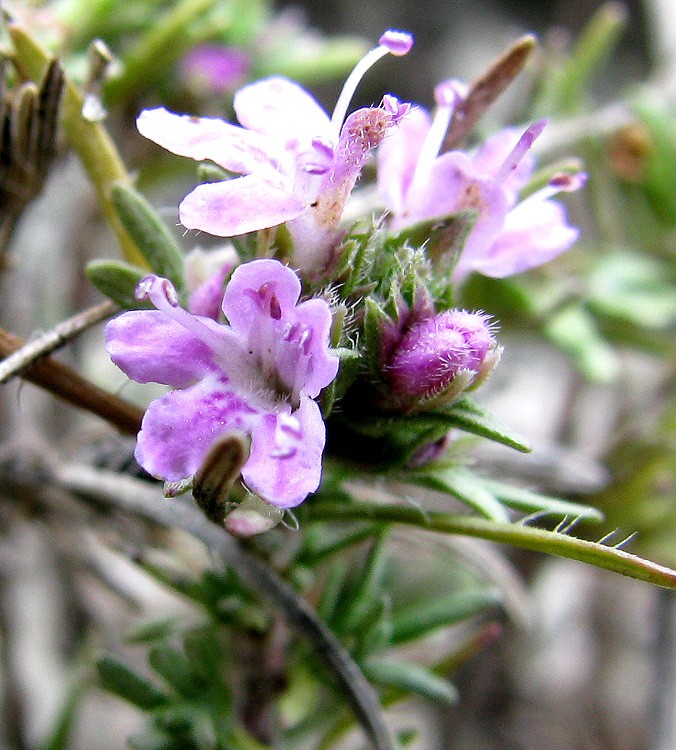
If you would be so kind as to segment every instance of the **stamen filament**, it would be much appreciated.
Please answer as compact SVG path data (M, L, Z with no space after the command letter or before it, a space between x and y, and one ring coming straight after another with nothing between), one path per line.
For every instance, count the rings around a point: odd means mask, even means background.
M509 175L517 166L521 160L532 146L534 142L544 129L547 123L545 118L534 123L528 127L496 173L494 178L499 182L505 180Z
M353 97L357 87L366 72L380 59L388 54L402 55L407 53L413 42L412 36L402 32L395 32L389 31L384 34L379 45L368 52L356 65L346 80L333 112L331 123L332 129L337 140L340 134L340 130L346 116L349 104Z
M437 106L430 129L422 146L414 174L413 185L418 185L426 182L430 171L440 149L449 126L450 121L459 96L455 81L447 81L436 87L435 94Z

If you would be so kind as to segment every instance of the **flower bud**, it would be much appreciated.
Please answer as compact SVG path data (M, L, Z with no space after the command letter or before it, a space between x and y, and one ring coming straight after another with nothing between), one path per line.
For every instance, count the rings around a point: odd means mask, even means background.
M256 495L250 495L225 517L225 529L234 535L241 537L249 537L266 532L275 527L281 520L284 514L283 510L266 502Z
M429 409L448 403L464 391L477 385L484 380L498 362L500 350L492 334L487 316L460 310L449 310L415 324L406 332L394 349L386 366L386 373L391 390L385 406L410 413Z

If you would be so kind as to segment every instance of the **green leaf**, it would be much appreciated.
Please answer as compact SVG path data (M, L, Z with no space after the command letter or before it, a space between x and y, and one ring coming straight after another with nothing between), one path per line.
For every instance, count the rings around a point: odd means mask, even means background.
M148 271L121 261L111 260L94 260L87 264L85 272L87 277L100 292L110 299L126 309L153 309L153 305L148 301L139 301L134 294L137 285L144 277L148 275Z
M462 590L441 598L427 601L419 601L392 615L392 643L396 645L408 642L424 636L437 629L460 622L477 614L488 608L502 604L502 593L496 589L487 589L472 588Z
M189 662L186 656L170 645L163 643L151 649L148 658L148 663L157 674L180 695L186 698L192 698L199 695L204 687L201 680L197 680Z
M144 622L130 629L125 635L124 639L126 643L134 644L149 643L164 639L176 632L179 624L184 618L175 616Z
M444 414L449 421L449 426L455 426L465 431L497 442L525 453L532 450L530 446L526 440L511 430L489 412L469 397L465 396L454 403Z
M604 518L604 514L595 507L563 500L492 480L476 477L478 481L502 503L516 509L531 512L541 512L554 515L565 516L601 522Z
M375 538L358 579L356 587L341 600L341 612L336 627L341 632L357 630L372 610L375 602L379 599L378 594L382 586L387 560L385 552L386 533L383 529Z
M412 483L452 495L476 510L485 517L494 521L509 522L509 517L505 509L496 497L487 490L482 482L465 469L454 467L453 468L431 469L424 472L408 474L404 475L407 482Z
M439 677L419 665L391 658L372 658L361 664L365 675L375 682L385 686L399 689L409 693L415 693L426 698L447 703L453 703L457 701L458 695L456 688L446 680Z
M672 326L676 323L676 301L675 280L671 271L656 259L629 252L618 252L601 259L588 280L590 303L597 311L637 325L653 328Z
M183 254L174 238L148 201L137 191L128 184L121 181L114 184L111 189L111 200L123 225L139 248L155 273L171 280L179 292L185 290L184 261Z
M156 709L169 703L169 697L152 683L135 672L111 655L105 655L97 660L96 666L102 687L145 711Z
M610 383L619 375L620 364L612 347L601 335L592 316L584 306L576 303L561 309L548 320L544 328L545 333L554 343L571 356L582 375L591 381L601 383Z
M431 531L475 537L576 560L631 577L668 588L676 589L676 571L626 552L621 549L572 537L565 534L532 527L517 523L499 523L479 518L432 511L422 511L414 507L384 505L362 501L353 501L345 504L313 503L307 510L306 523L321 521L360 521L408 524Z

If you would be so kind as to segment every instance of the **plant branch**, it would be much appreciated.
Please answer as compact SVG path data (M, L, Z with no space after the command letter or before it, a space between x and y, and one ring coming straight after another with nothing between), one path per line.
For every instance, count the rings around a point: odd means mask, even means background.
M142 412L139 408L96 386L69 367L46 356L32 364L21 374L23 379L48 391L70 404L94 414L109 422L124 434L136 435L140 428ZM25 344L21 339L0 328L0 360L8 357L22 348Z
M245 584L279 609L288 621L304 635L332 671L355 715L370 740L374 750L394 750L395 744L382 716L382 709L377 695L345 648L307 602L298 596L291 586L260 560L242 548L240 544L222 528L211 522L192 504L179 500L169 500L147 482L95 469L85 465L56 463L47 469L47 481L87 499L124 510L169 528L179 528L195 536L234 570Z
M45 332L15 351L0 362L0 384L4 383L43 357L63 346L84 331L109 317L119 311L119 307L110 301L106 301L100 304L85 310L66 320L61 322L49 331Z
M434 511L424 511L410 506L384 505L374 502L358 500L350 502L325 502L307 503L305 520L309 522L342 521L359 521L391 523L401 523L432 531L476 537L517 547L556 555L586 563L667 588L676 589L676 571L644 559L616 547L572 537L562 533L527 526L523 524L495 522L481 518Z

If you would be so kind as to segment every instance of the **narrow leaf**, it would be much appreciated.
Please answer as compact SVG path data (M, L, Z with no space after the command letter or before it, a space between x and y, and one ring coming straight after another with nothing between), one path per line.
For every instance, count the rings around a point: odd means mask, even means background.
M431 531L476 537L579 561L667 588L676 589L676 571L614 547L572 537L568 535L527 526L517 523L499 523L480 518L457 515L433 511L422 511L414 507L386 505L363 501L353 501L346 504L315 503L309 508L305 522L358 520L408 524Z
M453 685L424 668L418 665L390 658L379 658L377 659L370 659L363 664L364 674L373 681L382 685L418 694L426 698L452 704L458 700L458 692Z
M115 694L145 711L149 711L169 703L169 697L150 682L110 655L105 655L98 660L96 665L100 680L103 688Z
M462 621L479 613L487 608L502 604L502 595L498 589L472 589L462 590L441 598L427 601L419 601L394 614L392 618L392 644L401 644L421 637L436 629Z
M587 520L600 521L604 518L603 513L594 507L563 500L538 493L522 488L513 486L496 481L477 477L478 481L501 502L513 508L530 512L542 511L549 514L563 516L570 516Z
M504 507L480 480L464 469L453 467L406 475L406 481L438 491L451 494L479 512L483 516L494 521L509 522L509 517Z
M137 300L134 294L137 284L147 275L148 271L121 261L109 260L95 260L87 264L86 275L92 284L104 295L118 304L125 309L153 309L151 302Z
M111 199L120 220L143 254L154 272L171 280L179 292L185 288L184 265L183 254L174 238L148 201L128 183L121 181L114 184L111 189Z
M509 429L499 420L469 397L465 397L456 401L453 405L445 414L453 424L463 430L508 446L522 452L530 452L531 448L527 441Z

